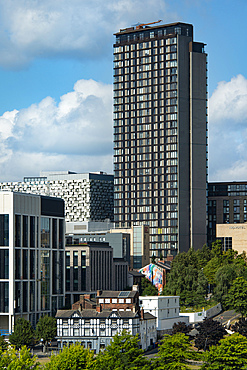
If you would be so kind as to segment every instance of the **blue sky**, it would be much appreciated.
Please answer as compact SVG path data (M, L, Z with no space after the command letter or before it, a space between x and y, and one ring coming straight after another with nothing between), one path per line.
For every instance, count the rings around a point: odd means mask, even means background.
M203 1L191 0L90 0L48 0L0 0L0 147L2 155L0 159L0 181L21 180L23 176L38 175L41 170L73 170L79 172L104 170L112 173L112 44L114 40L113 33L138 22L149 22L162 19L164 23L180 21L194 24L194 40L207 43L209 88L209 180L214 181L247 180L247 155L245 150L247 142L247 80L246 61L247 27L246 22L247 0L207 0Z

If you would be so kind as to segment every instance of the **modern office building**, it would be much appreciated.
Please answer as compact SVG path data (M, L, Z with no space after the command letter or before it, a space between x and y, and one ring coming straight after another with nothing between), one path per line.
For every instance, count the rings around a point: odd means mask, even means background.
M107 242L83 241L79 236L66 236L65 250L66 250L65 264L66 286L66 307L77 301L82 293L89 292L96 292L98 290L120 290L117 288L125 289L127 286L128 262L123 258L113 258L113 250Z
M0 190L10 190L18 192L23 192L63 198L65 202L65 222L103 221L107 219L113 221L113 175L109 175L102 172L96 173L91 173L79 174L68 171L54 171L52 172L41 172L39 177L25 177L23 182L4 182L0 183Z
M166 256L168 250L174 255L179 252L186 251L191 247L200 248L206 241L206 194L207 172L207 56L204 50L205 43L193 42L193 25L183 23L174 23L165 25L141 25L124 29L115 34L116 38L114 46L114 151L114 208L116 227L129 227L133 225L148 225L150 229L150 244L151 254Z
M213 242L219 237L221 233L216 234L216 224L226 224L243 223L247 222L247 182L212 182L208 184L208 221L207 240L209 245ZM226 244L223 249L229 249L227 240L225 240ZM226 230L230 228L228 227L223 229ZM231 237L230 233L228 237ZM224 237L223 233L221 236Z
M124 260L128 262L128 265L130 265L130 238L131 236L128 232L124 233L120 232L112 233L109 231L97 231L85 233L78 233L76 229L76 234L70 233L66 233L66 240L73 239L73 243L81 244L90 242L91 243L95 242L104 244L109 242L109 246L112 247L113 253L113 258L119 258ZM69 224L71 223L66 223ZM66 227L67 229L67 224Z
M0 198L0 320L0 330L7 333L12 331L16 318L22 317L30 321L34 327L41 315L55 315L57 309L64 306L65 291L64 274L64 255L65 251L64 242L64 203L63 199L5 191L0 191Z
M110 230L110 233L115 234L121 233L130 235L130 268L137 270L149 263L150 259L150 249L149 251L150 246L149 227L146 225L133 225L132 227L124 229L118 228Z
M82 243L83 242L108 242L113 249L113 258L124 258L128 263L131 269L139 269L150 262L149 254L150 254L149 248L150 244L149 231L149 227L142 225L135 225L129 228L124 229L118 228L113 228L103 231L103 229L96 231L97 224L101 227L103 225L107 226L111 224L106 222L89 222L88 226L93 223L92 228L90 225L90 229L95 231L89 231L82 234L83 228L87 225L76 223L70 223L66 223L66 236L74 236L75 239L78 238L78 242Z

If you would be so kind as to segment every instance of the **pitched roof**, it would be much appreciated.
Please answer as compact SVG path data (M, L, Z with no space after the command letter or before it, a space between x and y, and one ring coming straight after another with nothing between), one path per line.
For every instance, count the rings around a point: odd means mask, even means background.
M58 310L55 317L58 318L71 318L75 312L79 317L84 318L108 318L114 313L116 313L119 318L132 318L139 317L139 315L137 312L129 311L120 311L104 310L101 312L97 312L96 310L92 309L84 309L80 311L78 310Z
M138 292L136 291L103 291L95 298L116 298L120 297L125 298L134 298Z

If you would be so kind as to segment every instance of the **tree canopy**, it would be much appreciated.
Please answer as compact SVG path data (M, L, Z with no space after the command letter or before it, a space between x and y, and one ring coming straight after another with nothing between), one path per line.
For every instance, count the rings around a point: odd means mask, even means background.
M243 277L239 277L234 280L232 285L230 289L229 288L229 293L226 300L227 304L233 309L237 312L241 314L242 317L246 317L247 313L247 282Z
M140 369L149 370L151 365L149 360L146 357L145 359L143 350L139 348L139 342L138 335L134 336L131 335L124 331L120 334L115 335L113 340L109 346L107 346L105 350L98 355L96 359L95 370L122 370L133 369L138 370Z
M86 349L78 343L65 348L57 355L52 356L50 361L45 365L45 369L52 370L74 370L93 369L95 361L94 358L94 352Z
M191 349L191 345L189 339L185 334L181 333L176 334L171 336L169 335L165 335L162 341L156 358L153 363L154 369L161 370L165 369L170 370L175 369L173 370L191 369L188 365L188 360L196 359L200 359L200 354L195 352Z
M56 336L57 332L57 330L56 319L47 315L40 318L36 326L35 335L38 340L43 339L44 344L46 344L50 341Z
M247 281L247 266L245 253L239 254L234 250L222 251L221 241L212 242L212 248L205 246L200 250L195 251L192 247L187 253L180 253L173 260L170 273L168 274L167 283L162 293L164 295L180 295L180 306L192 307L199 306L204 307L211 295L208 296L210 283L210 289L213 293L212 297L215 302L220 302L225 310L232 306L232 302L229 300L230 290L235 279L240 277Z
M172 263L172 267L168 277L167 285L165 287L162 293L164 295L180 295L180 305L191 306L203 304L205 303L205 298L207 291L208 282L204 274L203 267L210 257L211 253L210 249L206 245L200 250L196 251L192 248L186 253L179 253L175 258Z
M31 325L31 323L23 318L18 318L14 326L14 332L10 335L9 336L9 340L11 344L16 346L18 348L25 345L30 346L32 342L34 335L34 331Z
M246 318L240 318L235 324L231 326L231 330L235 332L237 332L243 336L247 337L247 322Z
M197 328L198 332L195 339L195 347L199 349L200 350L207 350L213 345L217 345L219 342L227 333L225 329L218 321L214 320L211 318L207 319L204 319L203 322L199 323Z
M31 355L30 350L28 350L26 346L22 346L20 350L18 352L14 347L10 347L5 351L1 351L0 349L0 369L15 370L31 370L40 369L39 363L37 361L37 357Z
M140 294L144 296L156 296L158 295L158 291L156 287L146 278L142 278L141 281L141 290Z
M172 331L173 336L174 334L181 333L188 334L192 329L192 325L188 325L184 322L180 322L180 321L178 322L173 324Z
M205 354L204 363L202 369L209 370L237 370L246 369L247 363L247 339L239 334L237 333L220 340L220 345L210 347L209 351Z

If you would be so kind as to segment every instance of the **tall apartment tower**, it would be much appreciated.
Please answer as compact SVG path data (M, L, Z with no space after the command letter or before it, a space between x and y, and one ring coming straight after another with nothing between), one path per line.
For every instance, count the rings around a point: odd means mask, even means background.
M206 241L206 195L207 173L207 56L204 51L205 44L193 41L193 25L183 23L173 23L173 24L149 26L141 25L121 30L115 34L114 55L114 170L115 177L114 200L114 209L116 226L123 227L141 224L150 225L150 255L165 255L186 251L191 247L200 248Z

